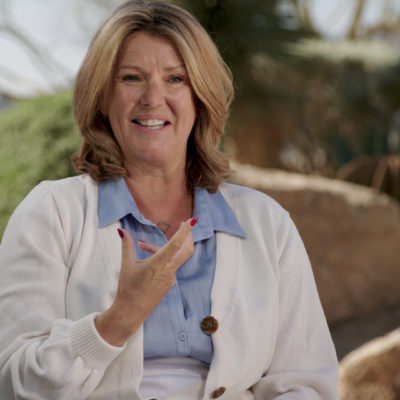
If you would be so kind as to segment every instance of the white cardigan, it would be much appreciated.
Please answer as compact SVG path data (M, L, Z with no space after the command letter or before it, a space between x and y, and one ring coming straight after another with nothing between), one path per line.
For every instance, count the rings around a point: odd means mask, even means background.
M143 370L143 333L141 328L123 348L113 347L101 339L94 326L94 316L111 306L117 287L121 256L121 243L117 232L118 222L99 229L97 211L98 186L88 175L39 184L17 208L10 220L0 247L0 396L2 400L17 399L45 400L116 399L138 400L138 388ZM189 388L185 393L172 399L213 399L215 389L223 387L226 391L218 398L232 400L269 399L292 400L336 400L337 359L320 303L310 265L303 244L287 212L267 196L254 190L223 183L220 189L247 235L246 239L224 233L217 233L217 263L212 295L212 315L219 321L219 328L213 335L214 355L204 389Z

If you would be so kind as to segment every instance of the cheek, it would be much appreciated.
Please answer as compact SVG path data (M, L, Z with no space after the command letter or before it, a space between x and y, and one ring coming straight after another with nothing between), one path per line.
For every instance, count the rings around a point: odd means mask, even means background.
M191 122L193 123L196 117L196 107L194 97L191 95L186 95L182 100L182 109L188 124L189 123Z
M138 96L137 90L134 90L130 87L121 85L121 86L116 88L113 94L110 104L114 112L122 112L126 109L129 109L132 105L136 103Z
M191 106L188 111L188 115L190 115L189 119L188 123L189 122L191 126L190 125L190 130L191 130L196 120L197 114L196 106L195 105L193 101L191 104Z
M187 86L182 88L170 94L170 98L177 107L180 110L186 114L191 115L196 113L195 100L196 98L191 88Z

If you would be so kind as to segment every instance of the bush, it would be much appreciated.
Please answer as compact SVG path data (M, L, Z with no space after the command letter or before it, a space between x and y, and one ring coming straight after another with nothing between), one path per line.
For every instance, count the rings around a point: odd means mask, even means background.
M11 108L0 112L0 124L1 128L0 143L0 158L1 162L0 177L0 238L1 238L10 215L18 204L34 186L43 180L59 179L74 174L69 158L78 147L80 140L72 111L72 93L68 91L49 96L41 96L35 99L20 101Z

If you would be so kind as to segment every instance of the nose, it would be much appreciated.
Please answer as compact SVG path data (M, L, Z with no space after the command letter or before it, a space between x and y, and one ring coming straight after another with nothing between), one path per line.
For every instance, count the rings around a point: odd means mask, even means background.
M140 101L139 101L142 106L151 107L157 107L164 104L165 99L165 95L163 85L159 82L153 81L149 81L144 85L143 90L141 94Z

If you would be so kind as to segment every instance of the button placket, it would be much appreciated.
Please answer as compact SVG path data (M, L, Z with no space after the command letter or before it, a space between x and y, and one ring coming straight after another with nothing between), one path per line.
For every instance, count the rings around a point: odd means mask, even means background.
M184 310L179 282L177 280L174 286L168 294L168 300L169 312L174 314L171 314L171 319L175 333L175 338L178 351L180 355L185 356L189 355L191 348L189 338L189 334L187 330L187 323L184 317L183 309Z
M183 342L187 341L188 337L188 333L184 331L180 331L182 332L179 332L178 336L179 340Z

